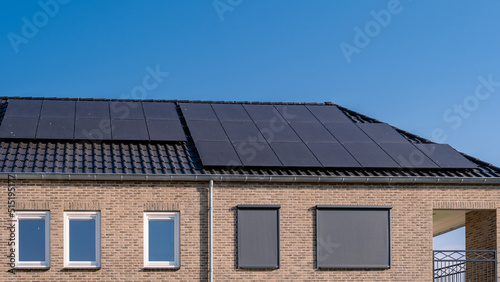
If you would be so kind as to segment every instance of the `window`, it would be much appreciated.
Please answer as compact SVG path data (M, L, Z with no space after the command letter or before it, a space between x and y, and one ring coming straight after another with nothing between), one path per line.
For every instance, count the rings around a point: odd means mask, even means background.
M64 232L65 254L65 268L100 268L100 212L64 212Z
M391 207L383 206L317 206L316 215L316 242L317 268L390 268L390 211Z
M279 210L280 206L260 206L239 205L237 211L237 236L238 258L238 268L266 268L270 269L279 268Z
M46 268L50 267L50 213L47 211L17 211L15 214L15 219L17 223L15 234L15 246L16 268Z
M180 256L179 223L179 212L144 212L144 267L149 268L176 268L180 267Z

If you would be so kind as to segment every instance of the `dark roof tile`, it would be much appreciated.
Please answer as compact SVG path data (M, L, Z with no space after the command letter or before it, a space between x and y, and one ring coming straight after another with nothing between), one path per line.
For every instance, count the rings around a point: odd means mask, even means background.
M258 168L224 167L203 168L197 151L191 139L186 142L132 142L108 141L100 142L64 140L28 140L4 139L0 142L0 167L2 172L43 172L88 173L181 174L198 175L213 174L275 176L296 176L300 175L317 176L336 176L340 177L357 176L367 177L374 176L396 177L400 176L419 177L429 176L474 178L479 177L500 177L500 169L484 162L463 154L468 159L475 164L478 168L466 169L378 169L358 168L354 169L336 168L270 168L262 167ZM349 119L356 123L380 123L377 120L340 106L336 105ZM225 104L275 105L298 105L316 106L334 103L296 103L240 102L215 102ZM432 142L426 139L402 130L393 128L413 144L427 144ZM46 100L81 101L113 101L124 102L124 100L86 99L67 99L51 98ZM0 98L4 100L0 105L0 122L6 110L6 98ZM206 104L209 102L195 101L182 101L182 103ZM181 101L157 101L153 102L173 102L178 105ZM39 98L18 98L29 100L39 100ZM139 100L127 100L127 102L139 102Z

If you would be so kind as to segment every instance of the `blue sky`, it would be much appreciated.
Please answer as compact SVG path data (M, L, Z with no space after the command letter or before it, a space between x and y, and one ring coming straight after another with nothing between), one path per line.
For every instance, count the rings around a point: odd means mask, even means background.
M496 110L500 104L500 70L499 1L409 1L303 1L286 0L260 1L236 0L178 1L112 1L43 0L39 1L1 1L0 6L0 35L0 95L31 96L82 97L172 99L334 102L435 141L449 144L462 151L500 166L499 116ZM150 71L158 74L146 92L137 91ZM481 86L480 77L489 82L489 87Z
M465 227L463 227L453 231L434 237L433 244L433 250L465 250Z
M228 0L184 1L69 0L13 1L0 2L0 96L27 96L121 98L263 101L334 102L435 141L450 144L457 149L500 167L500 137L498 108L500 104L500 38L498 34L500 2L492 0L476 1L387 0L382 1Z

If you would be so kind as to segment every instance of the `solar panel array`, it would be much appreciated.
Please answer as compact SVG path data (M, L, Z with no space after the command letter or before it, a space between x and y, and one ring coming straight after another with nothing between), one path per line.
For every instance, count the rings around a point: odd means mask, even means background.
M447 144L414 144L386 123L355 123L335 105L295 105L196 103L179 103L180 107L188 129L204 166L284 167L337 168L444 168L449 169L476 168L474 164ZM0 129L0 138L30 139L79 140L162 141L187 141L175 103L168 102L71 101L67 100L36 100L10 99Z
M410 142L389 125L382 123L355 123L334 105L255 105L249 104L181 103L180 106L196 147L204 166L304 167L381 168L471 168L476 166L448 145L427 144L415 145Z
M186 137L176 110L175 103L153 102L124 102L90 101L38 100L23 100L9 99L7 109L0 128L0 138L37 139L114 140L143 141L186 141Z

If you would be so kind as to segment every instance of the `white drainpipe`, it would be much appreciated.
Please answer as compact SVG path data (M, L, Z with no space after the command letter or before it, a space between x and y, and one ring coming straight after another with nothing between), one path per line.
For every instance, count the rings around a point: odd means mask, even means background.
M212 282L213 280L213 180L210 180L209 185L209 205L208 207L209 211L209 281Z

